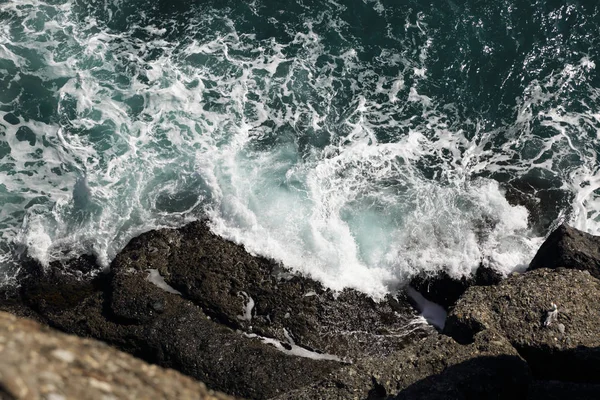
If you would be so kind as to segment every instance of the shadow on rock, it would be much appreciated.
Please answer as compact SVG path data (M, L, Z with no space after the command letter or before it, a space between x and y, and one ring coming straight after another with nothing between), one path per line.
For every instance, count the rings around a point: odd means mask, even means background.
M275 262L248 254L244 248L212 234L204 222L196 222L180 229L152 231L132 240L113 262L110 272L95 276L88 272L95 269L93 258L84 257L65 264L54 264L45 269L34 263L25 263L20 288L6 291L0 308L22 316L27 316L68 333L99 339L152 363L175 369L206 383L209 387L242 397L260 399L276 397L320 381L351 361L366 357L377 359L393 354L414 340L432 334L427 326L411 324L416 314L404 298L389 297L379 302L353 290L334 293L308 278L295 275Z
M522 274L513 274L495 287L470 287L458 301L446 320L445 333L462 343L471 343L475 334L492 329L503 335L528 363L536 379L600 383L600 302L600 281L591 276L589 272L561 268L556 270L540 269Z
M418 275L411 280L410 285L427 299L441 306L447 310L452 307L464 292L471 286L488 286L498 284L503 278L500 273L486 266L480 265L472 276L457 278L450 276L447 272L443 270L433 274L429 274L425 273Z
M484 356L471 359L456 365L450 366L439 374L430 376L411 385L400 392L394 399L399 400L449 400L476 399L480 400L493 399L499 400L504 399L524 399L527 395L529 380L527 366L519 356L501 355L499 356Z

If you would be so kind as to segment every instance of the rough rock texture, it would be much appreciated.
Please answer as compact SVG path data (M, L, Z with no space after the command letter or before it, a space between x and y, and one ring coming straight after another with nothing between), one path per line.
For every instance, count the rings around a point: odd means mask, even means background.
M168 293L146 280L147 272L115 272L108 276L100 277L104 284L93 283L104 290L94 291L79 302L59 310L52 302L59 297L52 292L42 301L44 308L38 308L40 317L50 325L66 332L99 339L150 362L176 369L205 383L212 388L222 390L237 396L260 399L270 397L313 381L342 364L331 361L321 361L289 356L255 339L248 338L240 333L213 321L196 305L175 294ZM56 290L60 291L61 287L57 285Z
M389 296L379 303L359 292L350 289L336 294L312 279L295 275L271 260L250 255L243 247L216 236L200 221L176 230L162 230L149 232L134 239L115 259L112 266L113 271L158 269L166 282L200 307L212 318L232 328L296 344L319 352L335 354L343 358L352 358L369 354L381 356L403 347L416 335L427 333L416 331L406 338L407 324L414 318L414 311L406 299Z
M90 275L68 265L43 270L34 264L29 266L18 291L4 294L8 297L0 307L24 315L30 315L42 322L66 332L99 339L150 362L176 369L205 383L210 387L236 396L260 399L273 397L318 381L333 371L344 366L344 362L291 356L249 334L271 338L284 349L295 349L294 344L314 351L313 356L319 357L318 352L335 354L347 361L370 355L381 357L405 347L410 340L430 334L432 330L422 325L408 325L415 313L405 299L388 298L378 303L362 294L349 290L336 296L311 279L295 276L270 260L251 256L243 248L212 234L203 222L197 222L180 229L149 232L133 240L113 262L110 272L91 279ZM166 282L176 290L167 291L148 281L150 270L158 270ZM92 260L80 258L74 265L80 269Z
M290 399L306 400L319 399L337 400L348 399L482 399L511 399L525 398L531 377L528 366L506 339L490 330L475 336L473 345L460 345L449 337L441 335L433 335L400 351L392 356L384 358L365 358L352 365L331 372L326 379L318 383L281 396L279 400Z
M553 379L580 382L600 382L600 281L591 276L588 271L540 269L523 274L513 274L496 287L470 287L459 300L447 318L445 332L464 344L472 341L475 334L490 329L498 332L508 339L511 343L527 361L537 379L549 380ZM557 305L556 318L548 318L553 309L552 302Z
M563 224L553 231L540 248L529 266L529 270L533 270L541 268L549 268L553 269L562 267L571 269L586 270L590 272L594 277L600 279L600 237L591 235Z
M597 261L592 238L566 227L559 228L542 247L548 260L561 259L571 267L589 270L539 269L522 274L512 274L505 280L490 270L481 267L474 276L457 282L445 274L417 278L412 282L426 297L451 309L444 332L453 337L441 335L413 320L414 312L405 296L389 297L377 302L351 289L335 294L309 278L294 275L273 261L248 254L242 247L213 235L204 222L197 222L176 230L151 231L133 240L115 259L109 272L93 277L94 259L87 257L43 269L35 263L25 263L19 290L6 290L0 308L33 318L69 333L98 338L150 362L176 369L229 394L255 399L362 399L375 400L408 399L544 399L569 394L569 398L600 398L600 281L592 276ZM10 388L0 386L0 397L14 398ZM299 351L311 355L314 359L289 355Z
M42 326L33 321L18 318L12 315L0 312L0 399L158 399L190 399L225 400L231 397L208 390L204 385L174 371L151 365L99 342L63 334Z
M503 277L500 273L488 267L481 265L472 276L467 277L463 277L459 279L451 277L445 270L433 275L425 274L418 275L411 280L410 285L423 295L427 299L440 305L447 310L454 305L460 296L465 292L468 287L476 285L483 286L495 285L501 281Z

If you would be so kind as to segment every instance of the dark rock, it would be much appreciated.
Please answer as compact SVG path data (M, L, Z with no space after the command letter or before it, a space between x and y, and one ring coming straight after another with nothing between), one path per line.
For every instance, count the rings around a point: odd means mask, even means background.
M503 278L501 274L495 270L489 267L481 265L476 271L474 275L460 278L451 277L446 271L440 271L435 274L429 274L425 273L418 275L411 280L410 285L427 299L442 306L447 310L452 306L465 291L469 287L475 285L487 286L499 283Z
M149 362L176 369L205 383L210 387L238 396L258 399L271 398L317 382L347 364L338 361L305 358L287 354L262 341L263 336L287 350L302 346L319 359L319 353L334 354L349 361L368 356L385 357L404 347L413 340L431 333L430 327L410 323L415 315L406 298L390 296L379 302L353 290L333 293L311 279L295 275L275 262L248 254L243 248L212 234L202 221L177 230L152 231L132 240L113 262L110 272L93 276L93 258L84 258L68 264L42 268L34 263L27 264L19 289L11 302L0 302L0 307L22 315L31 314L38 320L68 333L100 339ZM165 282L160 281L156 269Z
M451 338L441 335L433 335L386 358L367 357L353 364L334 371L323 381L294 391L278 398L303 400L316 399L341 400L350 398L377 400L394 398L403 399L477 399L481 398L508 399L526 398L528 384L532 378L528 366L506 339L490 330L476 335L473 345L460 345Z
M50 325L69 333L100 339L149 362L178 370L205 383L211 388L221 390L237 396L259 399L265 399L314 381L343 364L331 361L321 361L287 355L258 340L245 337L240 333L210 320L199 307L177 295L166 292L146 280L147 273L115 271L106 287L91 293L76 306L59 311L53 308L42 310L41 316ZM161 304L162 311L157 313L152 304Z
M24 259L18 280L20 286L16 287L7 286L0 289L0 309L18 315L41 321L40 315L53 310L58 311L70 308L78 304L91 293L97 290L96 285L102 283L106 277L101 274L95 279L90 272L98 269L94 257L86 255L66 262L53 262L47 268L30 259Z
M523 274L513 274L495 287L470 287L458 301L446 320L445 332L464 344L471 342L475 334L491 329L505 336L527 361L536 379L551 380L565 380L577 382L600 382L600 302L600 282L585 271L560 269L556 270L541 269ZM557 305L556 318L547 326L548 317L553 309L552 302Z
M502 274L496 270L490 267L481 265L476 271L473 284L477 286L490 286L499 284L504 278Z
M600 385L594 384L585 384L569 382L551 381L535 381L530 384L528 394L527 400L562 400L566 399L573 400L595 400L600 399Z
M573 192L566 188L562 179L556 175L543 168L532 168L526 173L517 177L512 174L508 175L504 172L493 173L490 177L500 182L505 190L505 197L510 204L524 206L528 211L528 224L531 229L542 234L548 232L554 222L562 215L568 216L573 212L574 196Z
M528 270L533 270L541 268L547 268L554 269L563 267L564 268L583 270L587 270L595 277L600 279L600 237L591 235L563 224L553 231L540 248L530 264Z
M295 344L320 352L351 358L368 354L383 355L402 348L414 338L428 334L429 329L417 329L410 335L403 335L415 314L407 300L390 296L379 302L355 290L346 290L336 294L310 278L296 275L272 260L250 255L243 247L223 239L212 233L204 222L195 222L175 231L167 229L149 232L136 238L117 256L112 265L113 271L157 269L167 283L203 309L211 318L232 328L276 339L285 342L291 339Z
M474 358L456 365L448 367L439 374L430 376L416 383L401 391L395 399L400 400L451 400L474 399L482 400L487 399L505 399L510 400L524 398L527 392L528 378L528 369L524 361L517 356L502 355L494 357L484 356Z
M18 125L20 122L19 118L17 117L12 113L7 113L3 118L5 121L12 125Z

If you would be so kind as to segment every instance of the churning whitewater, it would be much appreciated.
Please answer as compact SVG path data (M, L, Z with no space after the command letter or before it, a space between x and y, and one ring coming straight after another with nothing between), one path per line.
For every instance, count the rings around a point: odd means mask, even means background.
M446 268L455 276L466 274L484 263L505 273L525 266L550 228L563 220L591 233L600 234L599 193L600 108L599 87L600 12L597 5L539 0L525 6L515 0L448 2L361 0L228 1L70 0L0 0L0 267L4 283L14 279L20 257L26 254L46 263L91 252L105 267L133 236L154 228L180 225L207 216L215 233L244 245L251 252L269 256L336 289L350 286L379 297L418 272Z

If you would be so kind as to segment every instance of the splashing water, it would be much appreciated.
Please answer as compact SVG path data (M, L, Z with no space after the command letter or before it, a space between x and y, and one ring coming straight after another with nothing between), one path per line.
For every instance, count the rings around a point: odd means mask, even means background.
M516 1L468 2L462 6L446 2L331 1L300 0L283 5L273 0L180 2L152 1L0 0L0 270L5 282L14 278L20 254L26 253L44 263L92 252L105 266L132 237L156 227L177 226L207 215L215 232L244 245L249 251L274 258L337 289L350 286L378 297L416 273L446 268L454 276L464 275L485 263L505 273L526 265L548 231L563 219L591 233L600 233L600 177L597 160L600 147L599 79L600 7L539 1L525 6Z

